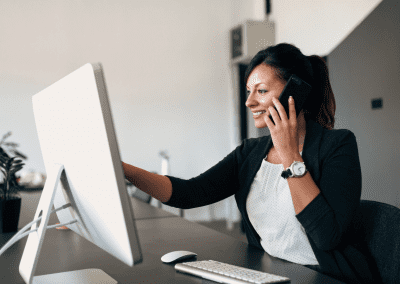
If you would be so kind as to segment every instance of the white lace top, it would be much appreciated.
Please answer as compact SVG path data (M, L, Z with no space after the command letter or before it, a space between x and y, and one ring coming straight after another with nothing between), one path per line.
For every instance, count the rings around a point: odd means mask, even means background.
M261 166L255 177L250 189L246 205L249 219L260 238L261 245L267 253L275 257L303 265L319 265L314 253L309 242L304 229L296 217L289 186L287 180L280 176L284 168L282 164L272 164L263 159Z

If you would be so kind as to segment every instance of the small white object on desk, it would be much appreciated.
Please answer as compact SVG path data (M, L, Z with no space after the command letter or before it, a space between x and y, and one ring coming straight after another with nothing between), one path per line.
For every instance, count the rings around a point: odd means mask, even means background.
M161 258L162 262L167 263L168 263L180 260L185 260L189 258L193 258L193 257L197 256L197 254L189 251L173 251L162 256Z

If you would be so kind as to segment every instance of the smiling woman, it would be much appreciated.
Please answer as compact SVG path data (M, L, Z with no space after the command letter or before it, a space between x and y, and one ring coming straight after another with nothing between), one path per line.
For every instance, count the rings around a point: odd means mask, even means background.
M275 69L266 64L262 63L253 69L249 77L247 85L246 84L248 97L245 105L252 111L256 128L261 128L268 127L266 120L271 112L268 109L275 106L273 99L278 99L284 88L286 83L275 74ZM302 145L306 134L306 124L303 111L302 110L297 118L297 122L299 138L299 144Z
M291 75L295 74L313 87L313 91L304 104L303 108L304 118L307 121L311 119L317 122L323 127L327 129L333 129L335 121L335 114L336 106L333 92L329 80L329 72L324 60L319 56L315 55L309 56L305 56L298 48L293 45L284 43L269 47L257 53L248 66L245 72L244 81L246 85L248 96L256 92L258 96L252 99L257 99L266 106L274 106L270 98L274 97L278 99L280 94ZM254 100L249 101L249 97L245 105L251 109L255 109L259 106L254 104Z
M298 48L290 44L283 43L263 49L252 59L245 73L245 82L248 92L246 106L253 112L254 122L257 128L269 127L270 135L257 138L244 139L241 144L218 163L203 173L190 179L183 179L167 175L160 176L123 163L125 177L137 187L170 206L185 209L195 208L212 204L234 195L242 217L244 230L249 244L257 247L272 256L303 265L347 283L381 283L376 267L372 260L358 250L347 236L352 235L356 240L362 237L353 235L351 224L359 209L361 193L361 170L355 133L345 129L334 129L336 104L329 80L327 67L321 56L304 56ZM296 93L288 103L289 109L288 114L278 99L286 83L293 74L312 86L312 90L305 101L300 115L296 118ZM269 117L269 113L273 118L274 124Z

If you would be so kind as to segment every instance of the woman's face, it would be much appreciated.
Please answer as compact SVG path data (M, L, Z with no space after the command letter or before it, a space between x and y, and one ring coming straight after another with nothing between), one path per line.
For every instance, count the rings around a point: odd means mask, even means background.
M245 104L250 109L253 114L253 117L255 121L255 127L260 128L268 127L265 121L265 116L269 116L269 112L268 107L275 107L272 98L274 97L278 99L286 84L281 81L274 72L273 68L265 64L261 64L254 68L249 77L246 85L248 98ZM261 114L258 112L262 112Z

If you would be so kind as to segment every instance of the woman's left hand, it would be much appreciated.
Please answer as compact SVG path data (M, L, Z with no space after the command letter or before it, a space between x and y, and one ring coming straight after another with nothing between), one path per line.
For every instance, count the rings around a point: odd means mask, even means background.
M299 151L298 130L296 113L294 99L289 100L289 119L284 108L277 98L273 98L273 101L279 113L273 107L269 107L269 110L274 122L272 122L268 115L264 116L266 123L270 131L274 146L277 152L281 158L281 162L283 163L294 158L299 155Z

